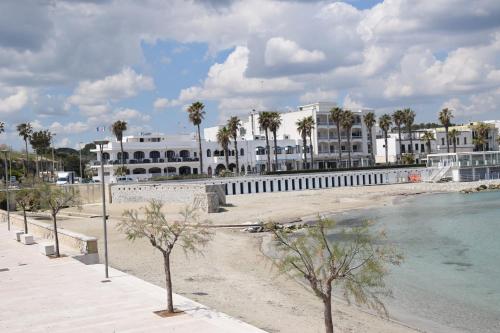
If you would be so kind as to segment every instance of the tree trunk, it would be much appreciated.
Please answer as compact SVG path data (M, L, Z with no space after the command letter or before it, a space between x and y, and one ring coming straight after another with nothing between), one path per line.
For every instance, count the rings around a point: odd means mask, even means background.
M402 149L401 132L401 127L399 124L398 129L398 133L399 145L400 151L399 149L399 154L397 154L397 158L399 163L401 163L402 157Z
M28 148L28 144L26 138L25 140L26 157L25 173L25 177L27 177L29 165L29 161Z
M337 168L339 168L341 167L342 155L341 138L341 133L340 124L337 123L336 125L337 129L338 145L338 149L339 151L338 153L339 155Z
M375 162L374 149L372 137L372 129L370 126L369 130L369 134L368 132L370 144L371 149L370 154L371 152L371 163L373 167L376 163Z
M265 132L266 140L266 144L267 162L267 170L268 172L271 171L270 150L270 148L268 134L268 130L266 127Z
M60 257L59 244L57 228L57 225L56 214L52 214L53 224L54 233L55 245L55 255L56 257Z
M28 234L28 228L26 212L26 208L24 207L22 207L23 212L24 224L24 233L27 234Z
M348 129L347 137L348 149L348 155L349 167L352 167L351 147L351 129Z
M446 124L445 129L446 142L447 148L447 153L450 153L449 137L448 132L448 127Z
M324 316L325 332L328 333L333 333L333 327L332 312L331 299L331 295L323 298L324 310Z
M235 153L236 167L236 174L237 176L240 172L239 165L239 155L237 143L236 137L234 140Z
M312 135L309 135L310 144L310 148L311 164L311 169L314 169L314 165L313 152Z
M277 142L276 131L273 131L274 139L274 147L275 163L275 170L273 171L277 171L278 169L278 159Z
M170 257L169 259L170 254L165 252L163 254L164 261L165 277L167 296L167 311L170 313L174 313L173 299L172 290L172 284L170 268Z
M224 152L225 150L225 155L226 169L227 171L231 171L229 169L229 149L225 149Z
M35 164L36 174L37 176L35 177L39 178L40 173L39 170L38 153L35 152Z
M411 124L407 127L409 127L408 132L409 130L410 144L410 152L412 155L414 151L413 146L413 142L412 133Z
M456 137L453 142L453 145L454 153L456 153Z
M121 137L120 141L121 157L122 172L125 172L124 163L124 155L123 144L123 140ZM82 176L81 174L80 176Z
M198 123L197 128L198 134L199 152L200 170L199 174L203 174L203 157L202 150L201 137L200 126Z
M385 148L385 155L386 165L388 165L388 147L387 132L384 132Z
M303 169L306 169L307 167L307 140L304 136L303 139L303 151L304 155L303 160Z

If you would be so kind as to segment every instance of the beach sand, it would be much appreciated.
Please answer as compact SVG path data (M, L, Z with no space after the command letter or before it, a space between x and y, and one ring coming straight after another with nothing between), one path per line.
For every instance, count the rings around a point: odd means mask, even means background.
M173 287L175 292L219 310L270 332L323 332L322 303L311 292L288 276L278 276L272 261L261 253L260 246L265 233L255 234L242 232L240 228L216 228L213 240L203 249L202 254L186 257L180 248L174 249L172 266L173 276ZM200 215L201 219L209 219L215 224L236 224L263 221L290 221L302 218L313 218L318 214L391 205L396 200L411 195L436 192L455 191L477 185L478 184L406 184L340 188L280 193L266 193L226 197L228 204L220 213ZM109 204L108 211L111 216L108 229L110 265L158 285L165 285L161 254L144 240L128 241L115 228L124 209L139 208L145 203ZM414 332L418 331L403 324L381 318L355 306L349 306L342 300L336 299L333 305L334 325L338 332ZM70 207L61 214L74 214L74 217L61 217L59 225L67 229L102 238L102 220L84 216L101 214L101 205L87 205L80 211ZM164 210L170 218L179 218L180 205L167 203ZM101 240L99 251L103 254Z

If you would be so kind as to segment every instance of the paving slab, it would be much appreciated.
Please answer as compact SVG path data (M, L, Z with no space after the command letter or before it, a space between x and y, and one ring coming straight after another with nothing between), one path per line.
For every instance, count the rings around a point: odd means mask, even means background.
M86 265L68 256L55 259L40 254L37 246L26 246L14 240L11 233L7 232L5 224L0 224L0 332L94 332L173 332L180 333L205 332L209 333L222 332L263 333L264 331L184 297L174 294L174 306L186 313L164 319L153 312L166 309L166 293L164 289L110 267L110 282L104 282L104 266L100 264L94 265Z

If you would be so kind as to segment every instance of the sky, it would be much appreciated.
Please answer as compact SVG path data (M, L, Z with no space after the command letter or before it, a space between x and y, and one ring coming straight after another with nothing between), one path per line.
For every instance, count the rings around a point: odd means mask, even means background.
M438 111L447 106L454 111L456 123L475 120L500 119L500 0L420 0L352 1L276 0L101 0L1 0L0 5L0 121L6 122L6 133L0 135L0 141L19 147L23 144L15 129L17 124L30 121L35 129L48 129L56 134L55 146L77 147L81 143L110 136L109 127L116 120L128 121L128 135L142 132L183 133L194 131L184 109L198 99L205 104L206 118L203 125L208 127L225 122L232 115L244 117L252 110L295 110L298 105L320 101L332 101L349 108L367 107L375 109L378 115L408 106L417 112L417 122L436 121ZM98 127L106 127L106 132L96 132Z

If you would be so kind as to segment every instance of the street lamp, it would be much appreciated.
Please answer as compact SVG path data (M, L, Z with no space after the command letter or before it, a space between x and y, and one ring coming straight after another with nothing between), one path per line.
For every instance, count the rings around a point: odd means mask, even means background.
M52 181L54 181L55 175L55 163L54 148L54 144L53 137L56 136L56 133L52 133L51 135L52 151Z
M10 207L9 192L9 188L10 178L8 177L8 173L7 156L8 150L1 150L4 154L4 158L5 176L5 180L6 198L6 202L7 208L6 206L7 214L7 221L8 231L10 231Z
M79 160L80 176L81 180L83 180L82 165L82 146L83 142L79 142L79 149L80 147L79 154Z
M106 206L105 193L104 174L104 170L103 151L104 145L106 145L110 142L107 140L101 140L99 141L94 141L95 145L99 146L100 154L100 159L101 179L102 213L103 220L104 236L104 244L105 266L105 277L109 279L108 268L108 261L107 238L107 223Z

